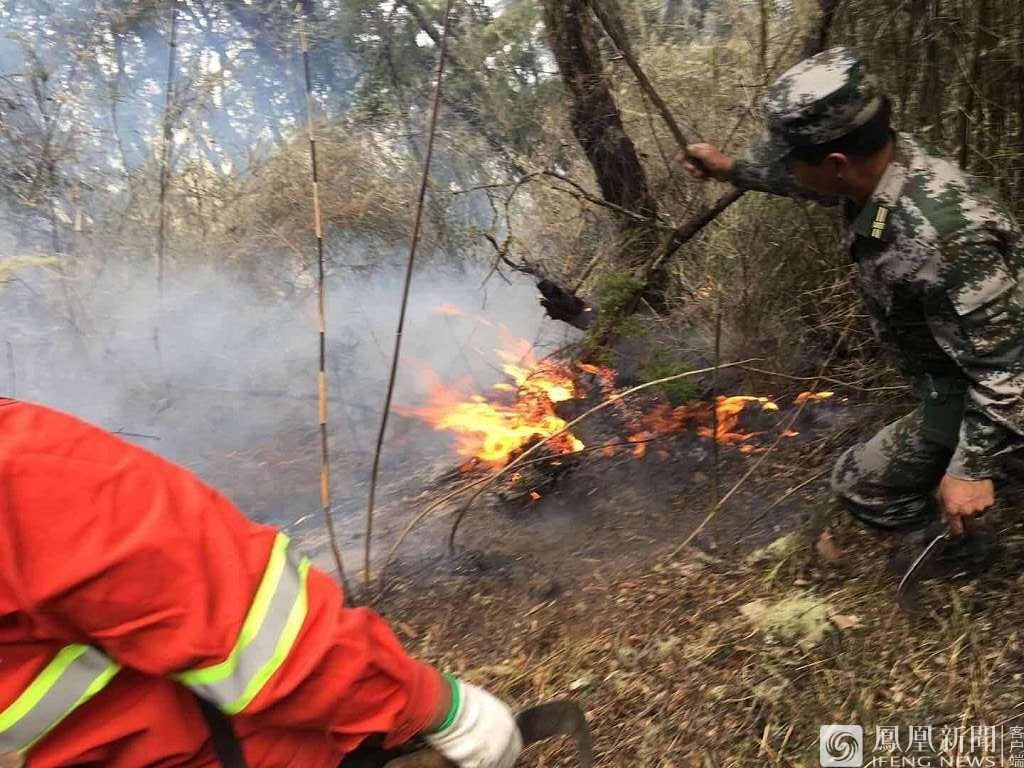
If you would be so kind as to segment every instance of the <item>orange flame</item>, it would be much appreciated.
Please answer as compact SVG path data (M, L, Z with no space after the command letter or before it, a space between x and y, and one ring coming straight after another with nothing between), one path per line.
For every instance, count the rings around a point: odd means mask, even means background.
M712 424L713 418L710 405L706 403L681 406L674 408L664 403L658 405L648 412L640 414L635 420L641 429L627 439L631 442L638 442L656 435L675 433L691 425L696 425L698 435L709 438L714 436L720 443L727 444L743 443L758 434L737 432L738 417L747 407L756 404L765 412L778 411L778 406L768 398L751 396L719 396L716 401L717 419L717 430ZM635 455L643 455L641 444L634 447Z
M815 392L806 391L798 394L794 400L794 405L799 405L807 401L817 402L834 397L834 392L829 391Z
M556 366L541 364L527 368L512 362L507 358L502 370L514 380L516 387L528 394L545 397L552 403L564 402L571 399L575 396L575 386L570 376ZM506 390L516 390L510 385L503 385ZM506 353L499 352L499 356L505 359Z
M717 430L710 427L698 427L698 434L704 437L711 437L713 433L718 442L727 443L744 442L758 433L738 433L734 431L737 425L739 414L750 404L756 403L760 405L762 411L777 411L778 407L775 403L764 397L749 396L733 396L729 397L717 396Z
M460 317L465 315L464 311L457 306L443 303L437 306L436 310L443 315L450 317Z
M536 362L530 342L520 339L510 339L509 348L496 352L503 362L502 369L515 383L499 383L492 388L499 396L490 401L479 395L463 396L456 388L435 379L430 389L430 403L423 406L398 406L396 412L421 419L436 429L453 432L456 442L455 449L459 455L474 458L494 466L503 466L522 448L536 439L550 438L547 445L554 453L569 453L583 450L584 444L569 432L563 432L567 423L554 412L553 405L576 397L572 377L563 365L549 361Z
M457 454L468 458L459 469L467 471L483 464L502 467L537 439L545 439L550 453L573 453L583 450L584 444L566 428L568 423L555 412L555 405L578 397L574 375L590 375L605 399L616 391L614 370L586 363L564 364L554 360L537 360L530 342L512 336L503 326L485 323L496 329L503 340L503 348L496 351L508 380L494 385L489 398L469 393L465 381L454 384L442 382L431 370L422 371L429 386L429 404L418 406L397 406L397 413L421 419L436 429L453 433ZM749 407L758 407L764 412L778 411L778 406L766 397L740 395L731 397L719 396L714 404L700 403L675 407L663 402L643 413L620 400L614 404L634 432L626 439L632 456L641 457L648 453L648 443L657 436L674 433L688 427L696 429L697 434L728 445L737 445L743 454L762 450L746 442L758 434L739 431L739 415ZM832 397L831 392L799 394L796 403ZM602 453L609 457L621 450L613 439L602 446ZM459 307L441 304L437 311L453 316L462 313ZM669 453L655 445L655 455L664 459ZM791 437L798 433L788 430L784 436Z

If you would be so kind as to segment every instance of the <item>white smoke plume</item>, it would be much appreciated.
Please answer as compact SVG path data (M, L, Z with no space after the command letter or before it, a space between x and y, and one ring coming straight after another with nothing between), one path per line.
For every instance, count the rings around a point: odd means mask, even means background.
M0 352L0 391L73 413L189 468L234 499L251 517L286 526L302 518L317 526L319 457L316 390L318 358L315 288L302 299L274 299L212 268L194 268L168 277L160 313L159 355L153 342L157 302L151 271L126 266L107 268L87 290L73 287L72 295L80 333L68 325L59 279L45 269L32 268L0 287L0 310L8 320ZM562 326L543 320L532 283L519 277L510 285L494 276L481 288L483 273L429 268L417 274L413 283L395 400L399 405L424 403L432 371L447 382L457 381L481 394L502 377L494 350L510 335L538 342L540 354L565 342ZM327 277L329 411L334 499L339 518L358 528L366 498L371 454L380 417L401 292L400 275L393 272L361 277L339 269ZM382 502L456 461L449 437L393 413L382 464ZM461 308L462 316L440 310L442 306Z

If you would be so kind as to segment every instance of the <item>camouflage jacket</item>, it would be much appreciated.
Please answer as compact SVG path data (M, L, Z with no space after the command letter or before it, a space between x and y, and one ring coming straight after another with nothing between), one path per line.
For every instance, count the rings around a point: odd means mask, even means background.
M869 202L860 211L849 201L843 204L846 226L844 244L856 266L857 282L876 334L883 346L895 354L899 366L919 395L937 400L966 391L959 443L946 471L965 480L991 477L996 471L997 457L1024 446L1024 245L1020 229L1005 208L951 161L925 148L907 134L897 135L895 155ZM767 165L753 159L737 162L733 180L736 186L790 196L815 197L798 189L781 164Z

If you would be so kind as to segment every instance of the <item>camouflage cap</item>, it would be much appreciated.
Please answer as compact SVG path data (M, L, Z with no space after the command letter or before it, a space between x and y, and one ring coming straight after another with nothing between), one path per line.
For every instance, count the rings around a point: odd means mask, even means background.
M868 73L860 56L850 48L836 47L804 60L780 76L769 88L763 103L768 126L768 135L762 138L756 151L759 156L781 158L795 147L819 145L838 139L866 123L877 114L883 103L883 96L875 78Z

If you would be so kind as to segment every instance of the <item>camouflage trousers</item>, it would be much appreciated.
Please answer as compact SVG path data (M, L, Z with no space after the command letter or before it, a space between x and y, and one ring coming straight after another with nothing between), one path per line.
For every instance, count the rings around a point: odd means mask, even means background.
M959 441L959 430L964 408L965 384L955 379L943 381L937 386L929 386L921 404L910 413L885 427L869 440L847 450L837 462L832 475L832 488L845 508L862 522L873 527L894 530L920 527L934 520L937 514L933 496Z

